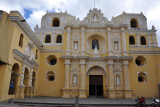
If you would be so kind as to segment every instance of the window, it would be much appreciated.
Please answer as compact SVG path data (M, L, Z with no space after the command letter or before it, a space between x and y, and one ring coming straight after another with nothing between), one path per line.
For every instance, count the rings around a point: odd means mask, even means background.
M48 64L51 65L55 65L57 63L57 59L54 55L50 55L47 59L48 60Z
M60 35L58 35L56 41L56 43L62 43L62 36Z
M22 47L23 45L23 39L24 37L22 33L20 36L19 42L19 46Z
M129 44L131 45L135 45L135 40L133 36L130 36L129 39Z
M147 75L145 73L141 72L138 74L138 82L147 82Z
M54 18L53 21L53 27L59 27L60 22L58 18Z
M45 38L45 43L51 43L51 36L49 35L48 34Z
M141 66L145 65L146 63L146 59L142 56L138 56L135 61L136 65Z
M35 58L37 61L38 57L38 50L36 50L36 54Z
M54 81L55 79L55 73L52 71L47 71L46 77L47 81Z
M141 36L140 40L141 44L142 45L146 45L146 40L144 36Z
M97 40L92 40L92 49L95 49L96 46L98 50L99 48L99 41Z
M138 27L137 22L137 20L135 19L131 19L130 24L132 29L133 28L137 28Z

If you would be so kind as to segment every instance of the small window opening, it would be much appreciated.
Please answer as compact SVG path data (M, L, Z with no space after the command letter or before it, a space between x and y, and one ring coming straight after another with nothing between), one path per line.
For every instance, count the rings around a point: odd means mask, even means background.
M142 56L138 56L135 60L136 65L141 66L145 65L146 63L146 59Z
M23 39L24 37L22 33L20 36L19 42L19 46L22 47L23 45Z
M58 35L56 41L56 43L62 43L62 36L60 35Z
M48 34L45 38L45 43L51 43L51 36L49 35Z
M137 28L138 27L137 24L137 20L136 19L132 19L130 23L131 24L131 28Z
M147 77L145 73L142 72L138 74L138 82L147 82Z
M53 27L59 27L60 22L58 18L54 18L53 21Z
M146 40L144 36L143 35L140 39L141 43L141 45L146 45Z
M47 59L48 60L48 64L51 65L55 65L57 63L57 59L54 55L50 55Z

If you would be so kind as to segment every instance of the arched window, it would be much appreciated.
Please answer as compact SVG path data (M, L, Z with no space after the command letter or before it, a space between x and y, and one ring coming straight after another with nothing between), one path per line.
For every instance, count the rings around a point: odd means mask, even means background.
M51 43L51 36L49 35L48 34L45 38L45 43Z
M36 50L36 54L35 59L38 59L38 50Z
M135 40L133 36L130 36L129 39L129 44L131 45L135 45Z
M140 40L141 44L142 45L146 45L146 40L144 36L141 36Z
M58 35L56 39L56 43L62 43L62 36L60 35Z
M54 81L55 79L55 73L53 71L49 71L48 73L47 71L46 77L47 81Z
M19 69L19 65L17 63L13 65L12 70L10 82L8 94L11 95L15 94L16 92L16 90L18 86L18 77Z
M35 72L33 72L32 75L32 86L34 87L35 86L36 76Z
M99 41L97 40L92 40L92 49L95 49L96 46L98 50L99 48Z
M60 23L60 22L58 18L54 18L53 21L53 27L59 27Z
M147 82L147 75L145 73L141 72L138 74L138 82Z
M20 36L19 42L19 46L22 47L23 45L23 39L24 37L22 33Z
M137 20L135 19L131 19L130 24L132 29L133 28L137 28L138 26Z

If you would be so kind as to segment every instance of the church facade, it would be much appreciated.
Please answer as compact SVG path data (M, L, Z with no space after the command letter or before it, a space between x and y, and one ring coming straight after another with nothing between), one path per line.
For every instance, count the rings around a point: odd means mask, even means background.
M160 49L157 44L156 31L154 26L150 29L147 28L147 20L143 13L138 14L134 14L123 12L121 15L114 17L109 21L100 10L95 8L90 11L83 20L71 15L66 12L62 13L46 13L42 18L40 27L37 25L34 29L34 33L21 15L16 11L11 11L10 14L3 11L0 12L0 47L2 50L0 53L0 83L0 101L13 97L14 98L23 98L27 96L31 97L36 96L45 96L69 98L73 98L77 96L80 98L85 98L95 96L95 97L118 98L131 98L134 96L152 97L159 96L160 70Z

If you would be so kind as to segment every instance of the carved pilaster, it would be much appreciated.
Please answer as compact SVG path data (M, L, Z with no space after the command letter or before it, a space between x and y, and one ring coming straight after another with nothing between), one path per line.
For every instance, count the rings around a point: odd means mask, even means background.
M80 62L80 88L79 97L82 98L86 98L86 77L85 68L86 70L85 63L85 59L81 59Z
M24 86L24 76L25 68L25 64L23 64L22 72L20 76L20 86Z
M149 34L147 34L148 44L148 45L150 48L152 44L151 43L151 38Z
M70 37L71 31L71 27L67 27L67 44L66 55L70 55Z
M122 40L123 51L123 55L126 56L127 56L126 43L125 30L125 28L121 28Z
M114 89L115 91L114 84L114 80L113 67L113 60L108 60L108 65L109 79L109 98L115 98L115 92Z
M81 55L85 55L85 27L82 27L81 30Z
M124 60L123 63L124 75L125 89L125 98L131 98L132 96L132 91L130 91L130 83L129 76L128 67L129 63L128 60Z
M152 35L153 45L155 48L157 45L156 36L154 32Z
M110 27L107 28L108 40L108 55L111 56L112 56L112 42L111 29Z
M136 33L137 46L139 47L140 45L140 40L139 33Z

